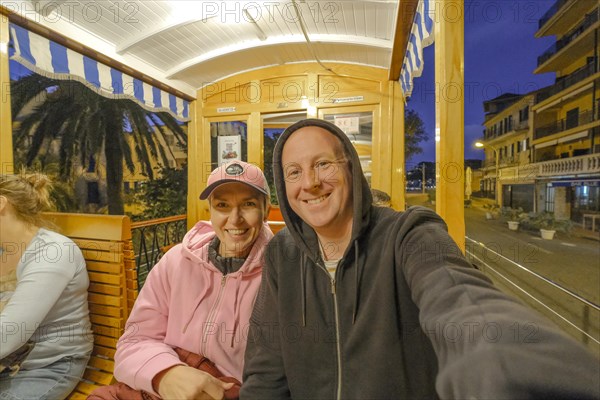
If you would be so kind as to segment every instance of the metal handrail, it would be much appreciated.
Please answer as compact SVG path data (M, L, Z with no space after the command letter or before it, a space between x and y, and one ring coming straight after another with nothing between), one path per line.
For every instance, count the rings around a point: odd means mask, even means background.
M559 40L550 46L543 54L538 57L538 61L537 63L538 67L542 65L556 54L562 49L572 42L584 32L593 24L598 21L598 9L596 9L590 13L586 15L582 23L570 31Z
M540 29L566 4L568 0L557 0L546 12L540 19L538 22L538 29Z
M162 256L165 250L173 245L181 242L187 230L187 215L176 216L132 223L132 238L136 263L138 282L138 287L141 289L149 272Z
M556 133L565 131L571 129L593 122L598 118L592 110L584 110L578 114L577 121L572 124L567 124L567 118L560 119L535 129L534 139L539 139Z
M596 73L597 71L595 62L590 62L583 67L563 78L551 86L542 90L536 94L536 104L541 102L550 97L570 87Z

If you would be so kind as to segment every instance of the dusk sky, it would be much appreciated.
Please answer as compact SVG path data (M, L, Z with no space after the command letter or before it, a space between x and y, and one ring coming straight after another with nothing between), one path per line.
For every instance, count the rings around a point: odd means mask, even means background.
M526 93L554 83L554 72L538 75L533 73L537 65L537 57L556 41L554 36L535 38L539 20L556 0L485 0L475 1L465 0L465 159L473 158L484 159L483 151L472 146L474 142L482 136L484 118L483 103L506 92L519 93ZM425 123L429 141L422 143L424 153L415 156L407 162L408 169L422 161L435 161L435 148L434 133L435 127L434 80L434 45L425 49L425 66L422 77L415 79L413 94L408 103L408 107L417 111Z

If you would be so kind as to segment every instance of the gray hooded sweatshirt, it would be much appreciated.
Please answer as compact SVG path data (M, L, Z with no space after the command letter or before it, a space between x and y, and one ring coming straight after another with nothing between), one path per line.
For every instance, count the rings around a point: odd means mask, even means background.
M448 234L446 225L438 215L426 208L416 207L403 212L372 206L370 191L361 169L359 158L347 136L334 125L321 120L309 119L293 124L282 134L275 147L273 163L276 189L286 226L268 245L261 287L251 318L241 399L422 399L443 398L466 399L600 398L600 362L584 348L540 315L495 288L488 278L472 267ZM287 201L281 159L283 146L292 133L305 126L320 126L340 139L351 165L354 214L351 241L333 277L325 270L315 231L294 212Z

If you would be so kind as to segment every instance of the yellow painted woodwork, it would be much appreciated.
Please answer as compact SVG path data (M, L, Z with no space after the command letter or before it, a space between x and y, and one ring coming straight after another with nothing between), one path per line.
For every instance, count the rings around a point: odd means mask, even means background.
M351 96L377 93L381 91L381 86L387 81L381 81L373 79L358 78L351 76L322 75L319 80L319 97L324 100L328 98L335 98L345 96Z
M110 374L100 371L92 370L88 369L84 374L84 379L98 383L102 385L110 385L113 378L112 374Z
M45 218L56 225L60 228L59 232L67 236L74 238L108 240L131 240L131 225L129 217L125 216L85 214L67 213L49 213L44 213Z
M116 351L114 348L106 347L98 345L95 345L94 348L93 352L96 354L109 358L114 359L114 354L115 356Z
M45 215L56 227L59 232L75 240L80 247L85 258L90 280L88 291L88 301L94 341L94 348L83 378L68 399L83 398L98 386L109 384L113 381L114 355L118 338L123 334L125 323L137 295L137 276L131 239L131 223L128 217L86 214L46 213Z
M441 18L435 25L435 69L436 91L436 176L437 180L436 195L436 211L447 222L450 235L462 250L465 251L464 192L464 2L456 0L436 0L435 5L436 9L441 9L445 18Z
M199 195L201 191L200 188L202 184L200 177L202 176L201 171L204 160L210 160L210 134L203 135L204 129L203 130L204 123L201 112L201 107L198 107L198 101L192 101L189 107L189 113L191 120L188 126L188 183L187 206L187 226L189 230L199 219L200 211L200 204ZM205 147L204 140L208 140L209 146Z
M9 22L7 17L0 13L0 93L1 97L0 102L0 162L1 168L0 173L5 174L9 174L14 172L13 166L12 133L12 125L10 91L9 59L8 54L9 28Z
M389 193L391 198L391 206L395 209L401 211L405 209L405 158L404 149L405 141L404 136L405 126L404 115L405 109L402 91L399 82L390 82L391 87L389 91L394 102L390 102L388 115L392 116L388 119L392 124L391 128L388 128L391 134L387 135L391 142L389 146L391 150L391 167L390 169L391 189Z
M247 147L248 162L264 169L263 155L264 151L264 138L260 112L255 111L251 113L248 119L247 142L248 149Z
M90 281L98 282L107 284L118 285L120 284L120 277L113 275L106 274L88 271L88 273Z
M115 317L120 317L121 315L121 311L119 308L107 305L105 305L90 303L92 304L89 304L90 313L92 313L100 315L105 315Z
M404 191L403 187L404 159L402 150L392 157L393 148L403 143L402 123L404 108L401 96L394 97L394 86L397 82L389 83L386 69L344 64L327 63L328 71L316 63L302 63L270 67L239 74L214 83L198 91L196 109L191 106L192 120L190 131L189 162L188 225L209 217L208 204L197 199L205 184L209 171L204 170L200 160L210 162L210 122L240 120L248 122L248 160L264 168L262 114L282 112L305 111L309 119L326 114L365 111L373 111L373 125L371 177L372 186L390 193L394 206L398 209L404 209ZM358 152L370 151L364 146L359 145ZM302 90L305 98L297 99ZM218 109L229 108L219 113ZM393 184L397 187L393 195Z
M104 316L100 315L93 314L89 317L93 324L108 326L113 326L111 327L118 326L118 327L123 326L124 322L122 318L117 318Z
M316 87L310 88L308 85L308 77L305 75L293 75L291 76L279 77L270 79L266 79L259 81L255 81L253 85L258 85L259 99L257 103L266 104L270 104L274 107L280 107L280 103L297 103L301 101L303 96L311 96L316 97Z

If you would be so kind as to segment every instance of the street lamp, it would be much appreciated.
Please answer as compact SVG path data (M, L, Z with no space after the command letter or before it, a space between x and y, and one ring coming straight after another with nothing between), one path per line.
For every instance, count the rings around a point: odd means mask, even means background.
M478 148L482 148L487 147L491 148L494 152L495 156L495 200L496 204L498 204L499 194L499 186L500 188L499 181L499 153L498 149L494 146L489 144L484 144L483 142L477 141L474 145Z

